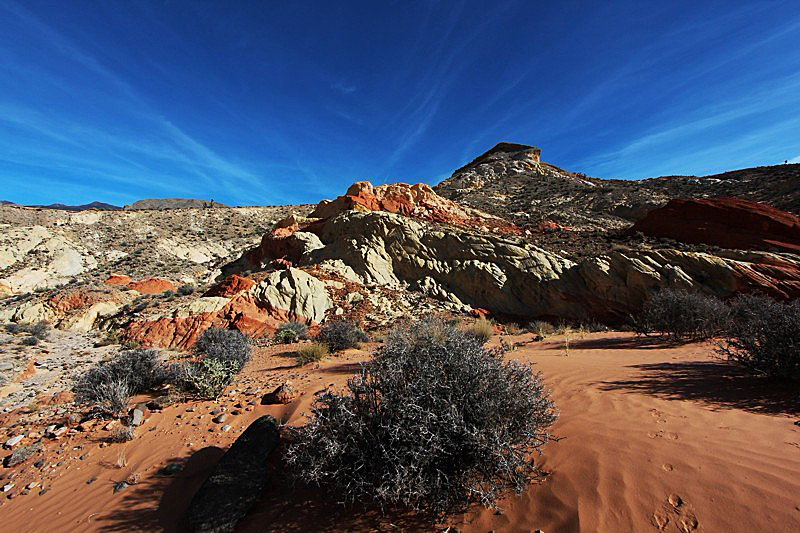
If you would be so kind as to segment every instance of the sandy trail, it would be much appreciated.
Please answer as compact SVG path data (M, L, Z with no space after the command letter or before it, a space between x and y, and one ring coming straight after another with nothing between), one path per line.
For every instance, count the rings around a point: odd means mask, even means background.
M446 524L467 533L544 531L548 533L576 531L704 531L709 532L800 531L800 430L797 386L756 379L713 357L711 346L700 344L672 347L651 345L623 332L571 336L568 356L561 336L533 344L530 334L511 339L528 343L508 355L513 359L535 363L553 392L561 416L553 431L561 440L547 444L541 463L550 474L546 480L502 501L502 512L478 509L435 528L410 516L384 515L372 507L342 508L331 493L292 488L284 479L278 457L271 460L274 475L265 494L238 531L441 531ZM258 349L234 391L219 401L175 405L151 416L130 443L98 448L105 432L78 434L47 445L46 464L40 471L27 463L12 481L19 486L41 480L48 491L1 500L0 517L3 531L182 531L182 516L192 496L224 449L258 416L269 413L293 425L303 424L315 392L331 386L339 388L370 354L357 350L314 367L299 368L278 348ZM285 406L261 406L258 397L287 378L305 393L295 402ZM240 413L231 417L232 431L222 434L209 411L225 406L231 413L238 404ZM137 472L139 482L114 495L113 484ZM173 459L185 462L183 472L167 476L158 472Z

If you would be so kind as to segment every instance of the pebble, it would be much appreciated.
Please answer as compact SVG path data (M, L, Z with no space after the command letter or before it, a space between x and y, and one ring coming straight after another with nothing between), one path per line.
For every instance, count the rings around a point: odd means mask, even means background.
M5 447L10 448L14 446L20 442L24 437L24 435L18 435L8 439L5 443Z
M120 482L114 485L113 492L115 494L120 492L125 489L129 486L127 482L123 481Z
M2 492L7 492L11 490L14 486L14 484L12 483L8 483L2 487Z
M220 428L222 432L226 432L230 431L231 427L230 425L225 425Z
M226 413L223 413L213 419L214 422L217 423L223 423L227 420L228 416Z

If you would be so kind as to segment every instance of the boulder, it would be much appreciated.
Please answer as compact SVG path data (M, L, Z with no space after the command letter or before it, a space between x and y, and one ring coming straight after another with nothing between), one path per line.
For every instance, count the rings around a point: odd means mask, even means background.
M177 287L171 282L167 280L154 278L155 279L149 279L136 282L132 282L127 285L128 289L134 290L139 293L148 295L161 294L168 291L177 292Z
M272 416L263 416L255 421L241 434L217 463L211 473L191 500L187 514L187 520L191 531L198 533L219 533L232 531L259 498L266 484L267 470L266 460L279 442L278 424Z
M254 286L255 282L248 278L241 277L237 275L231 275L224 279L224 280L208 289L203 296L216 296L229 298L248 290Z
M125 286L131 283L132 281L130 277L125 275L113 275L106 279L103 283L114 286Z
M325 285L322 281L302 270L294 268L273 272L262 282L254 288L254 295L256 303L276 315L287 319L308 322L320 322L324 320L327 310L333 307L333 303L327 293Z

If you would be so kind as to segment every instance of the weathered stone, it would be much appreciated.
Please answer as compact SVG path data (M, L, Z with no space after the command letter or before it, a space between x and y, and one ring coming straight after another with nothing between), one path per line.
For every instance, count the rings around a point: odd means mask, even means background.
M16 450L4 459L4 467L13 467L23 462L32 456L40 450L41 445L38 441L30 445Z
M276 404L288 404L295 400L297 396L297 393L289 380L279 386L271 392L264 395L261 402L263 405Z
M209 476L192 499L187 514L187 520L191 531L199 533L220 533L233 531L236 525L245 515L260 496L265 486L267 473L266 459L278 444L279 439L278 424L272 416L263 416L251 424L236 440L218 462Z

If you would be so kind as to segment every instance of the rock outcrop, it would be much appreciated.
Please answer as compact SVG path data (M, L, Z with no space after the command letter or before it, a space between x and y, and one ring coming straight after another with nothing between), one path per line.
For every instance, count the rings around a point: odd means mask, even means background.
M350 210L365 211L380 211L408 216L419 219L468 228L480 229L502 234L520 234L520 230L503 219L478 210L460 205L439 195L429 186L422 184L413 185L395 184L374 187L370 182L357 182L351 186L345 194L330 202L324 201L320 203L310 216L320 218L329 218Z
M673 250L618 251L576 263L515 238L450 229L446 231L417 220L391 213L350 211L334 217L315 230L325 246L310 253L300 262L311 265L337 260L367 283L392 286L403 283L441 299L463 305L465 310L473 307L486 309L492 312L529 318L554 317L581 320L595 319L609 321L620 320L639 309L644 300L656 290L666 287L692 289L727 297L739 292L762 291L783 298L800 296L800 258L761 252L729 252L720 257L711 254Z
M261 282L238 292L228 292L229 296L204 296L159 314L135 319L124 327L123 339L149 347L189 349L205 330L214 327L236 329L252 337L258 338L271 334L280 324L292 319L310 324L322 322L333 305L324 283L310 274L295 268L273 272ZM237 279L219 284L224 288L242 284Z
M164 279L149 279L136 282L132 282L127 285L128 288L142 294L150 295L161 294L168 291L175 292L177 288L174 283Z
M726 248L749 250L770 250L796 253L800 252L800 217L757 202L736 198L709 198L705 199L673 199L666 206L652 211L628 230L629 235L638 232L653 237L663 237L686 243L711 245Z

